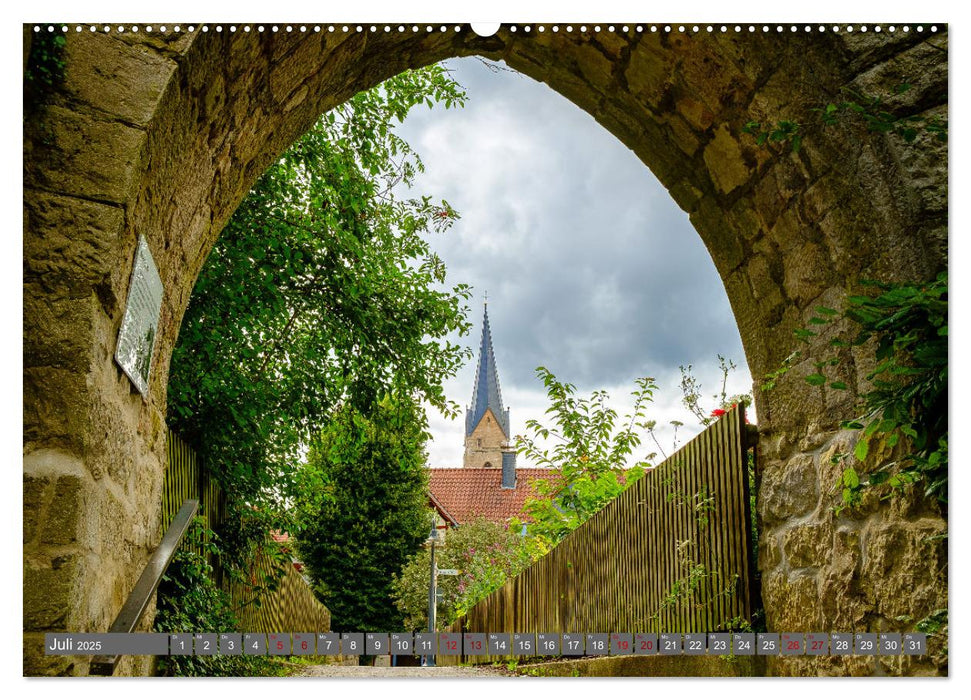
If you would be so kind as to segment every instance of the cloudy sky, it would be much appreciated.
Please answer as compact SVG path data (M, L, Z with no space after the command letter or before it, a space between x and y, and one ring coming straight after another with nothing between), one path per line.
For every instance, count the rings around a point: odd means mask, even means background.
M708 253L687 218L649 170L630 151L582 110L544 85L518 73L489 70L479 59L449 60L454 77L467 89L468 101L464 109L416 109L398 131L419 152L427 169L416 182L417 191L447 199L462 217L446 235L434 237L433 246L446 262L450 283L467 282L476 290L472 306L473 332L461 341L477 351L481 327L483 297L486 291L503 399L510 407L513 434L524 434L526 418L541 418L548 404L535 370L541 364L585 393L607 388L622 414L637 376L655 376L660 386L650 418L657 419L665 451L674 437L668 421L676 418L697 433L697 426L680 403L679 364L692 364L706 396L720 388L716 352L733 359L740 366L730 379L729 393L749 392L751 383L738 332L725 292ZM431 466L462 466L464 419L452 421L433 413L430 418L434 440L429 449ZM446 385L446 396L466 407L471 401L475 359Z

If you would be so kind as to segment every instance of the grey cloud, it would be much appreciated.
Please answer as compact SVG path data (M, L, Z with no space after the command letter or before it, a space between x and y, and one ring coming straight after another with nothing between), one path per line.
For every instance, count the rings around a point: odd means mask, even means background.
M446 198L463 216L448 234L434 239L434 246L448 266L450 283L467 282L476 288L471 317L476 327L463 344L477 347L483 291L487 293L503 392L540 390L534 367L543 364L582 388L628 385L639 375L677 376L677 365L690 363L703 372L711 372L717 352L733 358L747 375L738 331L723 287L706 249L685 215L638 158L586 114L543 85L517 74L490 72L475 59L450 61L455 76L468 90L469 102L463 110L419 110L398 131L421 153L427 172L419 178L417 192ZM464 405L471 395L473 367L466 367L455 381L452 399Z

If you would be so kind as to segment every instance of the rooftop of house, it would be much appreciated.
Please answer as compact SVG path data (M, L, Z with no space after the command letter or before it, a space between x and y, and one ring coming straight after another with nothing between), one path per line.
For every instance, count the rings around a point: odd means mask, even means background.
M504 523L514 516L522 517L522 509L527 498L534 493L531 483L537 479L545 479L560 473L557 469L516 468L516 487L511 489L502 488L502 468L430 468L429 489L433 502L446 518L459 524L470 521L479 516L495 522Z

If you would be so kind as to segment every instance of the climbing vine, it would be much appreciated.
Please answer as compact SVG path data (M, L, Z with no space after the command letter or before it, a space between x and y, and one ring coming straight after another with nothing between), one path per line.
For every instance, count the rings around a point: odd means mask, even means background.
M216 534L206 529L201 518L196 518L187 532L184 540L163 578L158 590L158 606L154 624L154 631L172 634L239 632L239 623L233 611L229 596L215 584L213 568L206 557L216 553ZM237 655L174 655L158 657L158 674L169 676L255 676L278 675L278 667L263 656Z
M850 88L844 88L845 99L812 109L824 127L834 126L845 118L855 118L861 120L869 132L898 134L907 142L913 142L922 134L929 134L939 141L947 142L948 122L940 116L905 115L895 114L887 102L887 96L872 95ZM793 153L799 153L806 130L802 123L788 118L772 122L749 121L742 127L742 132L753 136L757 145L761 146L774 143L783 145L787 144ZM905 81L894 88L894 95L900 95L910 90L913 86Z
M844 391L849 388L843 377L847 370L836 352L847 348L874 347L875 367L864 376L871 388L860 395L858 416L841 425L860 433L852 453L836 454L833 461L844 468L836 485L842 498L837 510L858 505L868 489L886 499L911 484L922 487L925 493L946 504L948 491L948 274L944 271L929 283L890 284L872 281L861 282L873 294L848 296L843 311L819 306L809 322L813 328L801 328L795 334L805 344L834 323L851 330L829 341L833 354L813 362L814 371L803 378L809 385ZM906 446L903 456L872 468L866 463L875 442L889 449ZM763 389L770 390L804 353L798 350L778 369L766 377Z

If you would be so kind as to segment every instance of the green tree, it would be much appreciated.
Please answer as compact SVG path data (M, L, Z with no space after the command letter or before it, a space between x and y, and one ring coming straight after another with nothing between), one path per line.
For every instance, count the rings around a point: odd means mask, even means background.
M425 401L448 412L456 409L445 399L441 385L467 358L467 351L445 340L452 331L468 332L465 284L445 288L445 266L429 247L428 235L446 230L459 216L446 202L433 203L429 197L405 199L396 194L409 186L422 161L393 129L416 105L441 103L448 107L463 103L464 92L439 65L402 74L328 112L263 174L222 232L196 283L173 354L168 392L169 424L198 449L205 464L215 474L228 498L223 561L243 566L253 542L263 539L270 528L291 529L287 506L297 495L292 476L304 445L326 425L335 406L348 404L364 412L381 397L389 393Z
M515 576L527 567L531 560L524 538L501 524L478 518L448 531L443 548L436 548L436 561L438 568L454 568L460 571L459 576L439 576L437 584L441 596L437 610L438 629L446 629L459 617L463 615L477 602L502 586L506 580ZM399 575L395 577L393 597L398 608L404 616L405 629L418 631L427 630L427 621L430 565L430 550L423 549L409 559Z
M546 480L538 479L533 482L538 496L527 500L523 510L529 521L526 526L536 556L542 555L624 490L631 483L642 476L651 456L629 465L635 448L640 445L643 431L647 431L646 408L658 386L651 377L637 379L632 410L618 429L618 413L608 406L609 396L604 390L595 391L589 398L576 396L576 386L558 381L548 369L539 366L537 373L544 383L551 405L546 413L552 417L553 427L546 427L532 418L525 424L535 437L517 436L517 450L539 466L559 470L558 477ZM545 449L537 442L538 438L555 440L555 447Z
M338 409L311 449L300 479L305 493L298 505L298 550L313 581L319 597L331 612L334 630L400 630L403 620L392 598L392 581L427 536L430 518L427 502L426 440L424 416L412 401L383 399L367 416L348 404Z

